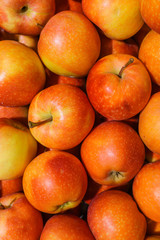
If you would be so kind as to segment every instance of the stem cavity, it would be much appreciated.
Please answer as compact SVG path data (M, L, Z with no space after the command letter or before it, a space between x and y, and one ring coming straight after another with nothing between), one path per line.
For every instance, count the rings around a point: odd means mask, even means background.
M122 75L122 74L126 67L130 65L130 64L134 62L134 58L130 58L128 62L122 67L118 75L121 79Z

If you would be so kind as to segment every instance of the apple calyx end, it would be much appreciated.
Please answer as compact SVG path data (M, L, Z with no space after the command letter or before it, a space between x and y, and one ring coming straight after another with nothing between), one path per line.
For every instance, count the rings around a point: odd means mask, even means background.
M130 58L128 62L122 67L118 75L121 79L122 78L122 74L126 67L128 66L134 62L134 58Z
M20 14L21 12L22 14L27 12L28 10L28 6L27 5L23 6L20 10Z
M124 179L124 176L122 172L116 171L112 170L114 171L112 171L109 173L109 177L116 181L116 182L120 182L118 181L121 180L123 177Z
M29 128L33 128L41 125L52 121L53 120L52 115L51 117L45 120L39 122L35 122L29 121L28 124Z
M5 205L0 202L0 210L4 210L10 208L11 208L11 207L16 199L15 197L9 204L10 205Z

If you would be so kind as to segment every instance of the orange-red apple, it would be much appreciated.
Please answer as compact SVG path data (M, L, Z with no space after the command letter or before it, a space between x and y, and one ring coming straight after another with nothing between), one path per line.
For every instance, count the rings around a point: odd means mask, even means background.
M36 95L29 106L29 110L28 117L30 130L35 139L43 145L49 148L65 150L66 149L72 148L79 144L85 138L92 128L94 123L95 117L95 113L86 95L82 90L77 87L65 84L57 84L43 90Z
M14 193L16 194L11 194L0 198L0 214L1 218L0 225L0 239L3 240L23 240L38 240L41 234L43 227L43 221L41 213L31 206L31 205L27 200L23 193Z
M80 160L73 155L69 153L62 151L56 150L52 150L39 155L33 160L29 163L25 170L23 177L23 187L25 195L30 203L37 209L43 212L54 214L65 211L69 209L73 208L79 205L83 198L85 194L87 187L87 175L85 170Z
M42 28L53 15L54 15L55 11L55 0L33 0L35 1L29 0L1 0L0 5L0 27L11 33L18 34L16 33L27 35L37 35L41 32Z
M15 120L5 118L1 118L0 121L0 155L1 153L0 162L1 167L0 170L0 180L17 178L23 175L24 170L30 161L36 156L37 148L37 143L26 126L19 122Z
M116 1L110 0L82 0L82 8L85 15L104 32L105 35L110 38L113 39L121 40L130 38L132 36L137 33L142 26L143 22L140 11L140 4L138 0L114 0Z
M90 204L88 210L87 218L89 226L96 240L113 240L111 239L118 240L122 239L125 240L140 240L144 239L146 232L146 220L144 216L137 207L136 203L131 196L127 193L117 190L108 190L99 194L94 198Z
M76 77L82 77L87 75L89 70L93 65L96 61L99 56L100 50L100 39L97 31L93 24L82 14L72 11L62 11L53 16L47 23L41 32L39 41L38 42L38 52L45 66L50 70L55 73L59 75L71 76Z
M94 65L89 72L87 79L86 86L87 94L91 103L95 109L99 113L110 120L122 120L130 118L136 115L144 108L148 101L150 97L151 93L151 80L149 74L147 70L141 61L135 57L127 54L111 54L98 60Z
M0 67L1 65L0 72L0 105L7 106L24 106L29 104L34 96L41 90L43 89L46 80L45 71L43 66L38 56L35 51L28 47L15 41L9 40L0 41Z
M22 182L22 177L17 178L8 180L1 180L0 183L0 195L1 197L4 196L14 193L21 192L23 191Z
M47 239L54 240L93 240L95 239L92 234L88 226L88 224L84 220L79 218L79 217L69 214L59 214L61 215L52 216L46 223L44 227L41 235L40 240L49 240Z
M144 145L136 131L128 125L124 123L116 121L111 121L102 123L92 130L89 134L84 140L81 146L81 157L84 164L89 174L94 181L100 184L111 186L115 186L122 185L130 181L137 173L140 169L144 163L145 155L145 150Z
M156 222L160 222L160 180L159 182L160 176L160 160L155 162L145 164L135 177L133 183L133 195L140 209L145 215L147 217Z

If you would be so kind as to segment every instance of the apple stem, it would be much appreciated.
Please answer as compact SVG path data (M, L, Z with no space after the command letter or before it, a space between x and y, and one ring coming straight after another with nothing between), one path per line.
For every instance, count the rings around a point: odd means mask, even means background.
M42 29L44 28L44 26L38 23L37 22L37 26Z
M130 58L128 62L122 67L118 75L121 79L122 75L122 74L124 70L124 69L132 63L134 62L134 59L132 58Z
M33 128L41 125L52 121L53 120L52 115L51 117L47 119L40 122L33 122L29 121L28 124L29 128Z

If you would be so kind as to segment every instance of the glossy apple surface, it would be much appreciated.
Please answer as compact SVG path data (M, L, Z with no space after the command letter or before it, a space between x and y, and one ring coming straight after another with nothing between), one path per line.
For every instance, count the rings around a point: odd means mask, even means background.
M9 194L18 193L16 192L21 192L23 191L22 182L22 175L21 177L13 179L7 180L1 180L0 183L0 195L1 197L5 196Z
M99 56L100 50L100 39L97 31L93 24L82 14L72 11L61 11L52 17L47 23L41 32L40 37L38 43L38 52L45 66L50 70L55 73L59 75L71 76L76 77L83 77L87 75L89 70L96 61Z
M79 205L83 198L85 194L87 187L87 175L85 170L80 160L73 155L64 151L52 150L39 155L33 160L29 163L25 170L23 177L23 187L25 195L30 203L37 209L40 211L53 214L59 213L75 207Z

